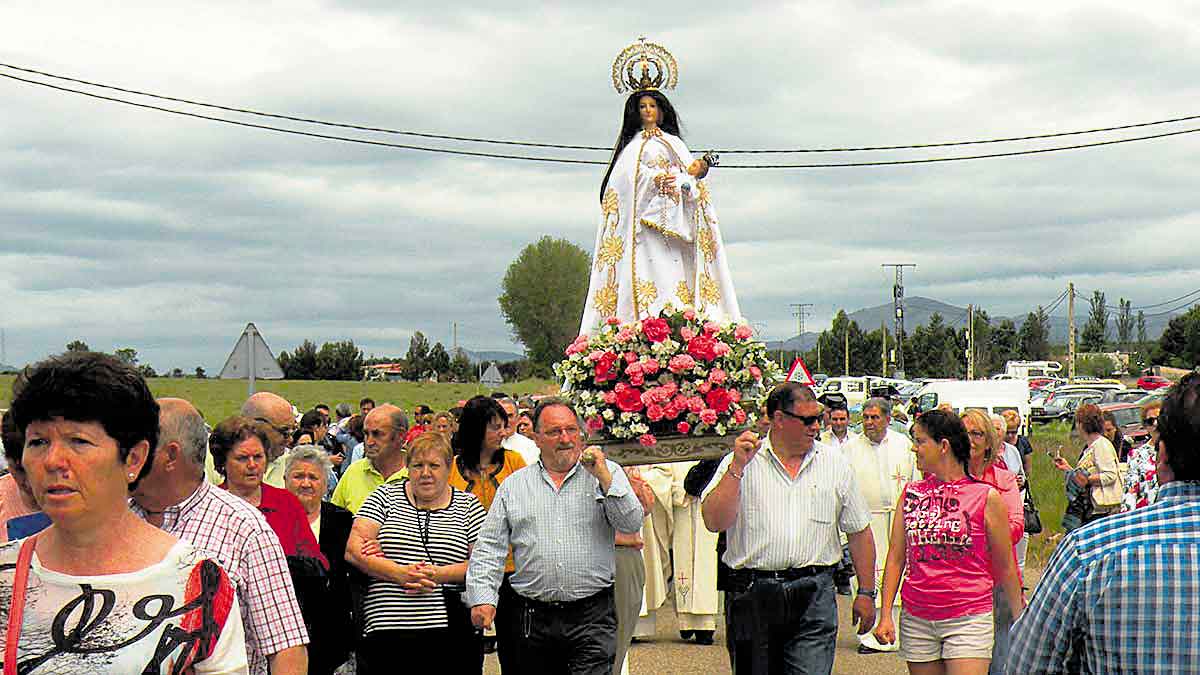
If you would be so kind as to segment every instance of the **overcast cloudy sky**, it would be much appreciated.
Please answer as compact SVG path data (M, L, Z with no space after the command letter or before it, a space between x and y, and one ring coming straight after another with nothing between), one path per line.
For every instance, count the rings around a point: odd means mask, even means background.
M184 98L389 128L591 145L611 145L619 126L621 102L608 79L613 57L641 33L671 49L680 64L679 89L672 94L692 149L850 146L921 143L1067 131L1199 114L1200 4L1177 2L1066 2L608 3L472 2L414 4L390 1L45 3L21 0L0 5L0 61ZM219 369L245 322L254 321L276 352L301 342L351 338L371 354L403 354L413 330L448 343L453 321L466 348L516 350L496 302L503 271L523 246L549 233L592 248L602 167L468 159L280 135L127 107L0 78L0 314L10 364L37 360L79 337L100 350L131 346L156 369ZM906 292L1008 315L1054 300L1069 281L1148 305L1200 288L1196 182L1200 134L1061 153L921 166L775 171L720 168L710 178L743 311L768 340L795 334L789 302L814 303L808 327L822 327L839 306L852 310L889 301L891 278L881 262L916 262ZM1200 127L1199 121L1033 143L869 154L871 159L897 159L1047 147ZM770 162L855 161L868 153L768 156ZM608 159L603 153L556 152L564 156ZM725 154L728 165L765 159ZM414 139L358 134L395 143Z

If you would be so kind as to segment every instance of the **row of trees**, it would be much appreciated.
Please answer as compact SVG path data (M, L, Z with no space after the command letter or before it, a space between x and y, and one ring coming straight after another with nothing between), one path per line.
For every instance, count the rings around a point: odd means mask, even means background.
M994 324L984 309L973 312L975 372L977 377L1002 370L1005 362L1011 360L1046 360L1051 354L1049 319L1043 307L1034 312L1030 312L1019 330L1011 319L1003 319ZM849 354L849 374L880 373L883 368L885 339L889 368L894 356L895 343L894 334L884 326L866 333L840 309L829 328L818 336L819 345L802 354L810 367L830 374L843 374ZM940 314L934 313L927 324L918 326L905 337L904 347L905 373L907 377L965 377L967 368L966 355L970 341L965 320L961 326L947 324ZM785 366L796 355L784 352L783 359Z
M1085 352L1101 352L1111 348L1128 351L1136 345L1144 345L1147 341L1145 313L1140 310L1135 315L1132 310L1132 301L1123 298L1119 299L1115 318L1116 338L1114 343L1110 325L1111 311L1103 291L1094 291L1089 303L1088 319L1080 333L1079 342L1080 349Z
M160 374L149 364L139 363L139 358L135 348L124 347L117 350L112 354L122 361L136 367L139 372L143 377L152 378L161 376L174 378L193 377L204 380L208 375L203 367L197 366L191 375L186 375L181 368L175 368L170 371ZM86 351L92 351L87 343L79 339L75 339L66 344L67 352Z
M363 352L350 340L323 343L319 349L313 341L305 339L293 352L281 351L277 359L286 380L361 380L364 361Z

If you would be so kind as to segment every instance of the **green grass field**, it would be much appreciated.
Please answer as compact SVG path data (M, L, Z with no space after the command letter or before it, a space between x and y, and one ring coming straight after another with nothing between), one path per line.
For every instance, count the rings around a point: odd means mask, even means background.
M357 413L359 399L369 397L380 403L390 402L410 412L416 405L427 404L436 411L447 410L460 400L491 391L473 384L340 381L281 381L257 380L255 390L274 392L288 399L302 412L319 403L324 403L332 407L341 402L349 402ZM152 378L148 383L156 397L178 397L191 401L202 412L209 423L214 424L237 412L247 396L247 383L242 380ZM516 396L532 393L549 393L557 390L556 383L546 380L527 380L504 385L503 391ZM0 409L7 408L11 399L11 385L16 376L0 376Z
M472 384L358 382L338 381L257 381L257 390L276 392L304 411L321 402L331 406L348 401L357 411L357 402L364 397L371 397L380 403L391 402L409 411L416 405L424 403L436 410L444 410L484 390ZM1042 534L1032 537L1028 555L1031 566L1042 567L1048 559L1062 533L1061 519L1065 506L1064 478L1053 466L1051 456L1056 447L1074 465L1083 444L1071 436L1071 427L1065 423L1035 426L1031 440L1034 447L1030 480L1045 530ZM246 381L156 378L149 381L155 396L184 398L194 403L212 425L235 413L247 396ZM505 391L514 395L533 393L555 393L557 384L548 380L526 380L504 386ZM11 398L11 386L14 376L0 376L0 408L6 408Z

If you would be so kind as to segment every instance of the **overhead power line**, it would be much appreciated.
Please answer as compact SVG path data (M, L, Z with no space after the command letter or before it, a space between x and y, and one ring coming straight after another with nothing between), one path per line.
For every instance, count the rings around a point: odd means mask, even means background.
M229 119L128 100L61 86L0 72L0 77L46 88L135 107L238 126L300 136L382 147L451 155L581 165L607 165L608 161L506 154L403 144L300 130ZM917 159L865 162L793 164L757 164L721 165L729 169L803 169L871 167L928 164L1041 154L1134 142L1200 132L1200 127L1151 135L1067 146L965 156L922 158Z
M1130 308L1134 310L1141 310L1148 309L1170 304L1173 304L1179 301L1192 296L1200 296L1200 289L1195 289L1195 290L1173 299L1157 303L1132 307Z
M350 123L343 123L212 103L108 84L12 64L0 63L0 67L77 84L183 104L243 114L296 122L363 131L451 141L556 149L611 152L612 146L566 144L479 137L395 129ZM995 138L891 145L778 149L716 149L720 154L787 154L861 152L936 148L1017 142L1102 133L1176 123L1200 119L1200 115L1189 115L1174 118L1071 131L1012 136Z

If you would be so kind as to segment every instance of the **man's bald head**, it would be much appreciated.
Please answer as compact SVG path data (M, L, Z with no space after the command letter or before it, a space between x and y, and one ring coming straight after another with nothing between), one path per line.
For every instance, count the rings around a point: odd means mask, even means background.
M291 403L282 397L270 392L259 392L250 396L243 405L241 409L241 414L252 419L263 418L275 427L286 427L293 426L295 422Z
M158 448L160 452L169 444L173 442L180 446L180 455L194 470L195 475L203 476L208 434L203 417L191 403L183 399L175 398L157 399L160 407L160 425Z

